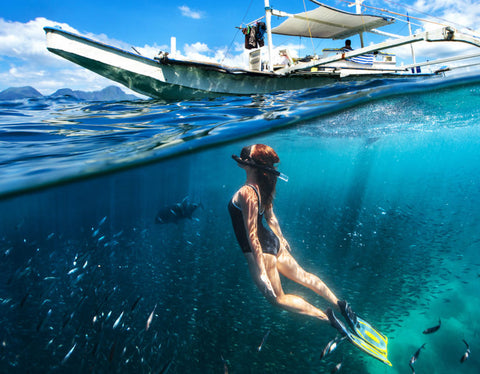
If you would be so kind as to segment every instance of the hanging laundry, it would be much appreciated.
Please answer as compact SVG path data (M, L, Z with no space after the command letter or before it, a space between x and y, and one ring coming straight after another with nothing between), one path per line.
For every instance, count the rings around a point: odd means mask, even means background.
M256 38L258 46L259 47L263 47L264 45L264 36L266 32L266 24L263 22L258 22L256 26Z
M248 49L253 49L257 48L256 29L256 27L246 26L248 27L243 28L242 31L245 36L245 48Z

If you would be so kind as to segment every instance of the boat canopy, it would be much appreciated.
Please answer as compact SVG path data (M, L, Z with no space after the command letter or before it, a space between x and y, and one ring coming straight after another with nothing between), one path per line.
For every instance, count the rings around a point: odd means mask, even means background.
M315 2L321 6L313 10L296 14L290 15L288 19L278 26L272 29L272 33L283 35L310 37L332 39L342 39L383 26L394 23L394 19L378 16L351 13L346 12Z

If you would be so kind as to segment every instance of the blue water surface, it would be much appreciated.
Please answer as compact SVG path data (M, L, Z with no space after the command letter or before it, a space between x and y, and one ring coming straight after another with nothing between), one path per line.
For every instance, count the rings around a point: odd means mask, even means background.
M259 96L219 98L214 100L167 103L157 101L111 102L82 102L68 98L0 102L0 372L19 373L108 372L161 373L328 373L340 362L344 373L409 373L409 359L423 343L427 343L414 366L417 373L478 373L480 369L479 347L480 215L480 76L413 81L375 80ZM347 299L357 312L389 337L389 368L345 342L329 356L320 360L321 350L336 334L326 323L274 309L254 286L232 230L226 207L231 196L244 181L244 174L229 157L252 143L270 144L281 157L279 169L290 177L289 183L278 182L274 208L297 261L307 270L319 275L339 297ZM156 224L156 216L185 199L199 205L190 218ZM329 304L308 290L285 279L283 287L324 310ZM441 330L426 336L421 331L437 324L441 318ZM463 339L469 343L472 354L465 363L459 362L466 349ZM267 331L271 331L260 352L258 347Z

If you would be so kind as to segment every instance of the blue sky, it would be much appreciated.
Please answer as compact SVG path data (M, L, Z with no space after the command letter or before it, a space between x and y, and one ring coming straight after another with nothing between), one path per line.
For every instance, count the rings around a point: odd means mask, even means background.
M119 0L115 1L91 0L76 1L68 0L21 0L3 2L0 11L0 91L8 87L32 85L45 95L63 87L69 87L73 89L94 90L102 88L112 83L48 52L45 47L44 26L59 25L66 29L130 51L132 46L151 58L160 50L169 50L171 35L177 38L177 48L183 57L228 63L239 66L243 61L243 35L234 27L261 17L264 13L263 0L241 1L237 0L171 1ZM456 28L467 27L480 33L480 2L476 0L409 0L401 3L410 6L409 14L427 18L425 14L416 13L413 9L459 23ZM288 45L298 56L312 53L314 47L316 53L321 54L321 49L327 47L338 47L342 45L342 41L310 41L305 39L274 37L275 46ZM312 9L316 6L309 1L270 0L271 7L293 13ZM377 0L366 0L364 4L384 8L388 8L404 14L408 10L394 3ZM423 47L431 59L446 52L436 44ZM345 1L333 0L324 3L348 11L355 11ZM409 30L403 22L384 30L405 35ZM395 51L399 58L404 57L408 60L406 48ZM424 25L419 19L413 27L416 31ZM455 46L460 50L472 53L466 46ZM354 48L359 46L358 40L352 38ZM378 39L367 37L367 44ZM274 17L274 25L280 22ZM371 9L366 13L375 13Z

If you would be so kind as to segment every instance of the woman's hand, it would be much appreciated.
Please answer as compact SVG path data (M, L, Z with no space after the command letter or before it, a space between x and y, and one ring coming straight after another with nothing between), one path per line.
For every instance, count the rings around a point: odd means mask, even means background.
M260 276L260 279L263 283L265 287L264 292L264 294L268 297L272 298L276 298L276 295L273 289L273 287L266 273L262 273Z

